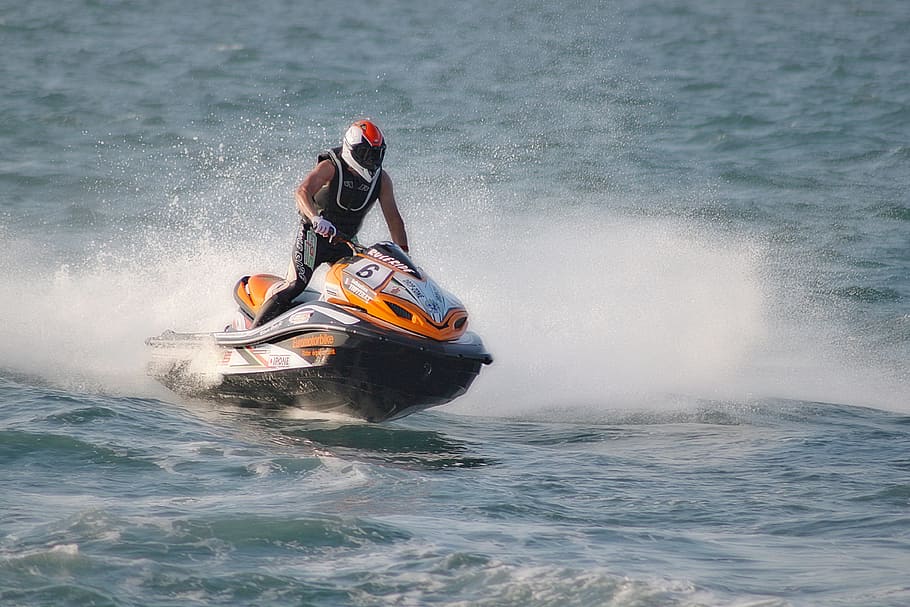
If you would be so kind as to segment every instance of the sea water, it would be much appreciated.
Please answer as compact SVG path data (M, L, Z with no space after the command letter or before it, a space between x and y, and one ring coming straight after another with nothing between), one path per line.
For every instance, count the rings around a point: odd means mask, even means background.
M910 193L910 6L899 0L763 3L663 0L599 2L247 3L74 0L0 5L0 302L0 606L360 605L615 606L901 606L910 604ZM292 192L323 149L336 145L348 123L366 115L381 124L389 142L387 161L415 260L468 305L472 324L496 358L464 398L386 425L184 401L147 378L145 338L167 329L198 332L222 326L232 314L231 285L242 273L285 271L297 223ZM360 235L366 242L389 237L376 210Z

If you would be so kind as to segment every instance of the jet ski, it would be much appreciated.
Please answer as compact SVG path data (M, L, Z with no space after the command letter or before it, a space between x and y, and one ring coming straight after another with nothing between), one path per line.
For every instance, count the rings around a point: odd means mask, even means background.
M229 401L242 405L274 407L294 406L313 411L341 413L373 422L393 420L430 407L440 406L466 393L481 369L493 360L479 336L468 330L468 312L459 300L443 289L396 244L382 241L367 248L343 239L352 248L352 255L331 265L319 290L309 288L295 300L292 308L261 326L252 327L253 321L270 288L283 278L269 274L245 275L236 284L233 295L239 307L234 321L222 331L210 333L178 333L170 330L145 341L151 348L150 374L170 390L187 397Z

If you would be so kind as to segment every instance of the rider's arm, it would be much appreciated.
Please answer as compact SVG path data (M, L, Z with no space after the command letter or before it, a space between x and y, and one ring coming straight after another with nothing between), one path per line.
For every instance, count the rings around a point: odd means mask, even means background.
M296 205L299 213L303 216L310 220L319 214L313 196L323 187L331 181L335 173L335 168L334 163L330 160L323 160L317 164L315 168L306 176L295 192Z
M380 206L393 241L400 246L403 250L408 251L408 242L407 235L403 219L399 211L395 197L391 178L384 170L381 175L381 186L379 200Z

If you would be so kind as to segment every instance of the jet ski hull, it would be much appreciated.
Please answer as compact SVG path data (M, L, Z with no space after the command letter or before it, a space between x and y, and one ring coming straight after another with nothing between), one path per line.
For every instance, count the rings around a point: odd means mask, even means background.
M255 330L207 334L181 334L168 332L147 341L154 348L150 373L171 390L189 397L224 400L239 404L272 407L296 406L312 411L341 413L376 422L399 418L417 411L447 403L465 393L484 365L493 360L477 336L469 331L456 341L441 342L395 332L384 332L375 326L325 303L317 302L296 308L267 325Z

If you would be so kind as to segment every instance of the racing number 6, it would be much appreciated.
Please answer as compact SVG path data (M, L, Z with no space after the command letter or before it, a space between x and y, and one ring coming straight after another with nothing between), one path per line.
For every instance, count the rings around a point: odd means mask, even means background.
M377 264L370 264L365 266L356 272L356 276L366 279L371 277L374 272L381 269Z

